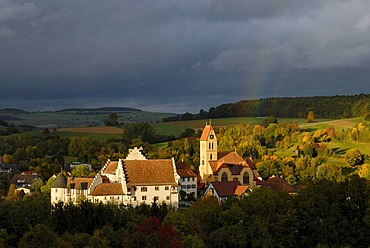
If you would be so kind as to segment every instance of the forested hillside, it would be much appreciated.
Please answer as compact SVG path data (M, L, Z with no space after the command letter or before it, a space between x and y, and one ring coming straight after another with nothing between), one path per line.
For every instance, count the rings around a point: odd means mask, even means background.
M163 120L164 121L192 120L199 119L219 118L238 117L259 117L272 116L280 118L306 118L309 111L313 111L317 118L348 118L364 116L370 111L370 94L359 94L361 95L345 96L326 96L306 97L284 98L270 98L255 100L245 100L234 103L229 103L210 108L207 112L202 109L196 114L187 113L180 115L170 117Z

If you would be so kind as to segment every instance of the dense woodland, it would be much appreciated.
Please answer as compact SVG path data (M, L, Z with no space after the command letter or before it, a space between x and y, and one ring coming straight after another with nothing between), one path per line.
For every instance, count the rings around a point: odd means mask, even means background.
M170 117L163 120L164 121L170 121L191 120L217 118L242 117L260 117L273 116L279 118L306 118L308 112L313 111L316 115L317 118L349 118L363 116L370 112L370 94L359 94L361 95L345 96L333 96L327 97L323 96L309 97L279 98L270 98L255 100L245 100L234 103L223 104L216 107L213 107L206 111L202 109L196 114L187 113Z
M97 204L83 201L78 205L60 203L50 207L48 195L38 193L31 197L19 198L8 196L6 200L0 203L0 247L150 247L343 247L368 247L370 239L369 183L357 176L353 176L340 183L324 180L309 184L296 195L264 189L257 189L248 196L241 199L232 199L221 205L215 197L211 196L199 200L187 209L174 210L165 205L142 205L135 208L124 206Z

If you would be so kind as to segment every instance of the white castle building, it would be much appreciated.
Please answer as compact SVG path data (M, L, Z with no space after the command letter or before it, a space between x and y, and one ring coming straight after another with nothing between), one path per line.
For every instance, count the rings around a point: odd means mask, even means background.
M105 203L112 202L135 206L143 203L150 204L154 202L167 204L177 208L179 204L179 198L178 189L180 176L177 173L175 163L173 159L153 159L149 160L141 154L141 150L135 147L134 149L130 149L128 156L124 159L120 159L117 161L112 161L108 160L107 162L94 178L82 178L66 177L61 173L51 187L51 203L66 202L70 201L77 202L83 199L87 199L96 203L101 202Z

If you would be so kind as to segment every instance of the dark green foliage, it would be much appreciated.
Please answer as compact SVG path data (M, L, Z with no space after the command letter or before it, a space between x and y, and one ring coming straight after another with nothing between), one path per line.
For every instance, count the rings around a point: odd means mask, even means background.
M105 121L105 125L108 126L117 126L119 124L118 121L118 117L117 113L112 112L108 114L110 115L109 116L108 120Z
M44 247L57 248L61 247L61 241L57 234L53 232L44 224L38 224L33 227L31 227L29 231L25 233L21 239L20 240L18 247L23 248L29 248Z
M234 103L229 103L210 108L208 112L203 110L202 110L197 114L186 113L182 115L178 115L163 119L163 121L170 121L191 120L217 118L242 117L253 117L274 116L280 118L306 118L309 111L314 111L316 118L348 118L364 116L368 113L369 109L370 94L358 94L360 95L346 96L323 96L311 97L279 98L270 98L255 100L245 100Z
M248 196L241 199L230 199L221 205L215 197L205 197L186 209L173 210L161 205L141 205L137 207L97 204L83 201L80 205L66 204L58 204L50 211L49 200L40 196L29 197L13 202L0 202L0 245L7 247L161 247L353 247L367 247L370 242L370 188L366 180L355 177L349 177L344 182L319 181L308 184L295 195L282 192L276 192L270 189L256 189Z
M187 128L181 133L180 138L184 138L191 137L195 136L195 130L191 128Z

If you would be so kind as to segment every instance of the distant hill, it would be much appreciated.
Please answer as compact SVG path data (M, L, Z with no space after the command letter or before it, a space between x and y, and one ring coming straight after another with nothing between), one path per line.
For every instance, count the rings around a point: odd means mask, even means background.
M4 109L0 109L0 112L5 113L18 114L23 113L27 113L27 111L21 109L11 108L2 108Z
M90 112L98 113L107 112L139 112L143 111L141 109L125 107L102 107L98 108L72 108L64 109L57 112L79 112L77 113Z
M313 111L316 118L347 118L362 117L369 113L370 113L370 94L358 94L360 95L344 96L329 96L299 97L269 98L254 100L245 100L234 103L223 104L216 107L211 108L207 111L201 109L198 114L185 113L180 115L175 115L171 117L163 119L163 121L195 120L200 119L224 118L237 117L257 117L272 116L280 118L307 118L308 111Z

